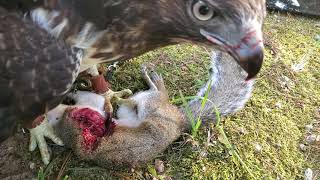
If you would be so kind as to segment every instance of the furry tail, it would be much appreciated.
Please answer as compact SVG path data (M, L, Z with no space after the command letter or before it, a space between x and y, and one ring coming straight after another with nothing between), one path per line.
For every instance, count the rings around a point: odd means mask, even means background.
M254 80L246 81L247 74L237 63L231 56L225 53L218 51L212 53L211 60L211 70L209 80L205 86L198 92L198 97L204 97L208 90L208 101L205 106L201 113L201 109L202 99L198 98L189 102L188 106L191 111L194 118L200 117L204 120L213 119L213 121L216 117L214 108L216 107L222 116L228 115L233 113L243 108L245 104L250 98L253 87ZM186 112L185 108L183 111Z

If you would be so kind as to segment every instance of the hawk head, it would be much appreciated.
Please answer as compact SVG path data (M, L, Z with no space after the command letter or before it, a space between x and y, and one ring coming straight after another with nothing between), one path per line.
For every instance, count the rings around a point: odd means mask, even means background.
M84 0L74 0L81 4L78 5L88 7L86 13L82 13L84 18L92 22L96 22L97 27L107 30L107 33L112 37L99 44L105 45L111 42L121 41L126 42L120 45L121 49L126 50L126 54L132 53L131 57L155 48L170 44L185 42L190 42L203 44L226 51L234 57L244 70L248 72L249 79L255 76L259 71L262 65L264 55L263 50L262 26L266 11L265 0L147 0L117 0L101 1L101 5L85 3ZM75 9L77 12L81 11L80 7Z
M163 27L167 29L173 41L192 41L210 46L226 51L236 59L243 69L247 71L248 75L248 79L254 77L259 71L262 65L264 55L263 54L263 45L262 28L263 20L266 14L265 0L160 0L158 3L158 11L154 11L157 15L154 20L155 22L160 21Z

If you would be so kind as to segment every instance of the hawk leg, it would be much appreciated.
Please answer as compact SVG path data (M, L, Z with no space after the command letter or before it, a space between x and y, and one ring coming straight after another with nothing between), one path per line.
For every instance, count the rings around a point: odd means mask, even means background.
M52 126L49 122L47 118L47 115L42 115L38 117L37 117L34 123L41 123L30 129L30 140L29 149L30 151L34 151L38 146L39 148L42 160L45 165L49 164L50 160L50 156L49 149L46 142L45 137L49 138L50 139L56 144L60 146L64 145L61 139L55 134Z

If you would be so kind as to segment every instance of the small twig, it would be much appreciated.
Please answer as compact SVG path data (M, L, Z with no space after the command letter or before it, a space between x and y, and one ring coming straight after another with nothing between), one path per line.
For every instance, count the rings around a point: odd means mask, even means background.
M71 151L69 151L69 152L63 163L61 168L56 179L57 180L61 180L64 172L65 172L67 162L68 162L71 156Z

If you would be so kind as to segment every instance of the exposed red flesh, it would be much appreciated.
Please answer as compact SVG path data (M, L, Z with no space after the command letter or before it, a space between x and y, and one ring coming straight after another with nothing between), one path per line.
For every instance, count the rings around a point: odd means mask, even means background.
M87 151L92 151L96 149L98 147L100 140L103 136L110 135L112 134L114 126L114 122L111 122L111 126L109 126L107 130L105 123L107 123L106 122L105 118L98 112L93 110L89 108L74 108L69 112L69 116L72 120L76 121L79 126L80 129L82 130L81 135L83 137L83 141L82 144ZM111 121L111 118L106 120Z

